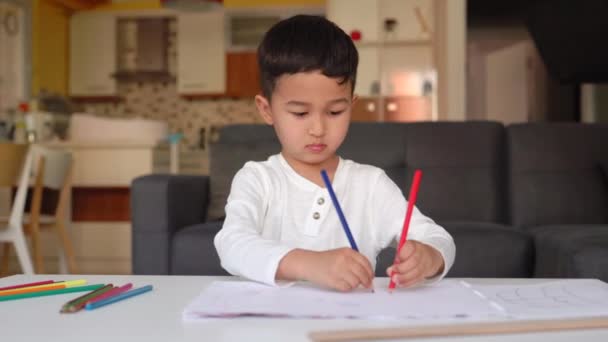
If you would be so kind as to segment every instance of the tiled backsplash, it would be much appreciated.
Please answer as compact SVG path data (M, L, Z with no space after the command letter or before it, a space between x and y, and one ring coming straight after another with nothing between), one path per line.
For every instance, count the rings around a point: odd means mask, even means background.
M253 99L234 99L226 98L199 100L189 100L182 97L177 94L175 82L120 82L119 87L119 93L123 100L115 103L104 102L100 103L88 103L83 106L85 112L107 117L126 118L140 118L166 120L172 133L180 132L184 134L184 145L194 147L199 145L201 128L210 133L210 127L219 127L227 124L238 123L262 123L261 119L257 113Z
M135 82L131 81L119 81L118 88L118 95L122 98L122 102L112 103L108 102L84 103L84 112L107 117L159 119L167 121L172 133L180 132L184 134L184 144L193 147L198 146L200 141L200 130L204 128L207 135L211 127L219 127L227 124L238 123L255 123L262 122L257 113L253 98L243 99L222 98L216 99L190 100L178 95L175 81L166 82L156 81ZM175 76L177 55L176 43L177 35L176 22L174 18L168 22L167 52L168 69L171 75ZM132 36L135 22L126 20L118 27L119 35L126 37ZM133 51L123 47L119 47L120 58L125 59ZM130 59L137 58L130 55Z

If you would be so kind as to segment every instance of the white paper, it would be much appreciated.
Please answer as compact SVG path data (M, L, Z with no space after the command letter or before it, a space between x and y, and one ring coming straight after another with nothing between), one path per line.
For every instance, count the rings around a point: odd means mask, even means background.
M501 308L509 318L520 319L545 319L578 318L608 316L608 284L595 279L568 279L566 280L548 280L540 284L528 285L468 285L480 296L487 299Z
M186 307L183 313L184 320L215 318L252 316L263 317L310 318L330 319L335 318L364 319L384 319L415 320L419 323L431 321L443 321L498 318L503 316L503 312L494 306L486 299L478 295L461 281L446 279L433 285L407 289L397 289L392 292L388 292L388 278L383 278L375 280L375 293L362 289L347 293L342 293L315 287L309 284L299 284L285 288L272 287L257 283L242 281L226 281L214 282Z

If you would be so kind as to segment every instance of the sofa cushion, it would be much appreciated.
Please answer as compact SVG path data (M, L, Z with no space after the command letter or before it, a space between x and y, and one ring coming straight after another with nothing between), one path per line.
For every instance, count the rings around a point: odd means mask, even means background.
M513 209L519 213L517 223L525 224L529 226L552 224L598 224L608 222L608 184L599 166L594 166L589 168L557 170L537 170L520 173L515 180L518 191L517 196L518 200L513 203Z
M440 223L453 237L457 248L455 262L448 274L451 277L528 277L532 276L534 254L532 238L527 233L511 227L498 224L471 222L446 222ZM390 247L381 251L377 258L376 271L376 276L386 276L386 268L393 263L395 248Z
M549 225L531 228L530 231L534 237L536 250L535 277L584 278L597 278L608 282L608 225Z
M457 249L455 262L447 276L455 277L531 277L533 272L534 249L532 237L525 232L512 227L499 224L471 222L439 222L452 235Z
M436 220L451 221L459 221L506 222L506 210L505 153L504 130L501 124L490 122L468 122L464 123L417 123L408 125L406 142L407 188L408 193L415 169L421 169L423 173L417 204L424 213Z
M522 227L544 225L573 224L608 224L608 184L602 168L608 161L608 125L602 124L589 125L573 123L513 124L507 128L509 162L511 224Z
M227 275L228 273L221 267L219 257L216 251L213 240L217 232L221 229L222 223L219 221L185 227L175 234L172 240L171 249L172 248L170 273L174 275Z
M400 123L363 123L355 122L350 125L349 132L337 153L343 158L349 159L359 163L372 165L383 169L386 173L401 189L405 189L406 179L406 172L405 155L406 151L405 138L407 125Z

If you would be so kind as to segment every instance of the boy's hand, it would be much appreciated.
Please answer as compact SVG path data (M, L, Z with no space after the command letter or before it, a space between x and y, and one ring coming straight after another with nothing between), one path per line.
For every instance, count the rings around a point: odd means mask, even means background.
M371 288L374 275L371 264L366 257L350 248L343 248L320 252L311 251L296 249L287 254L280 263L277 278L288 279L300 279L310 281L319 285L345 292L350 291L360 286L367 288Z
M321 285L345 292L355 289L360 285L366 288L371 288L374 275L371 264L366 257L352 249L347 247L321 252L317 252L309 259L310 263L308 269L308 280Z
M398 256L398 263L387 268L387 273L389 278L394 270L393 280L397 286L404 287L410 287L424 280L435 276L443 272L444 264L442 255L434 248L428 245L412 240L408 240L402 247Z

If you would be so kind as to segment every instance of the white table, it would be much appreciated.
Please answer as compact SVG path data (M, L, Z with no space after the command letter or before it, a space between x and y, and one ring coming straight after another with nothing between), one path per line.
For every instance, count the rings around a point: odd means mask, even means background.
M10 301L0 303L0 341L50 341L73 342L143 341L147 342L172 341L308 341L307 333L314 330L333 330L343 328L354 328L400 326L396 323L355 320L319 320L248 318L187 323L182 321L181 315L183 308L214 280L225 280L229 277L179 276L115 276L93 275L42 275L30 276L18 275L0 279L0 287L45 280L87 279L89 284L106 283L120 285L131 282L137 287L149 284L155 286L153 291L92 311L85 311L74 314L59 314L60 306L83 293L75 293ZM504 342L509 341L525 342L540 341L563 342L579 341L592 342L608 341L608 329L594 330L468 337L459 337L424 339L425 342L451 342L474 341ZM543 282L537 279L466 279L471 282L490 282L500 284L519 282Z

